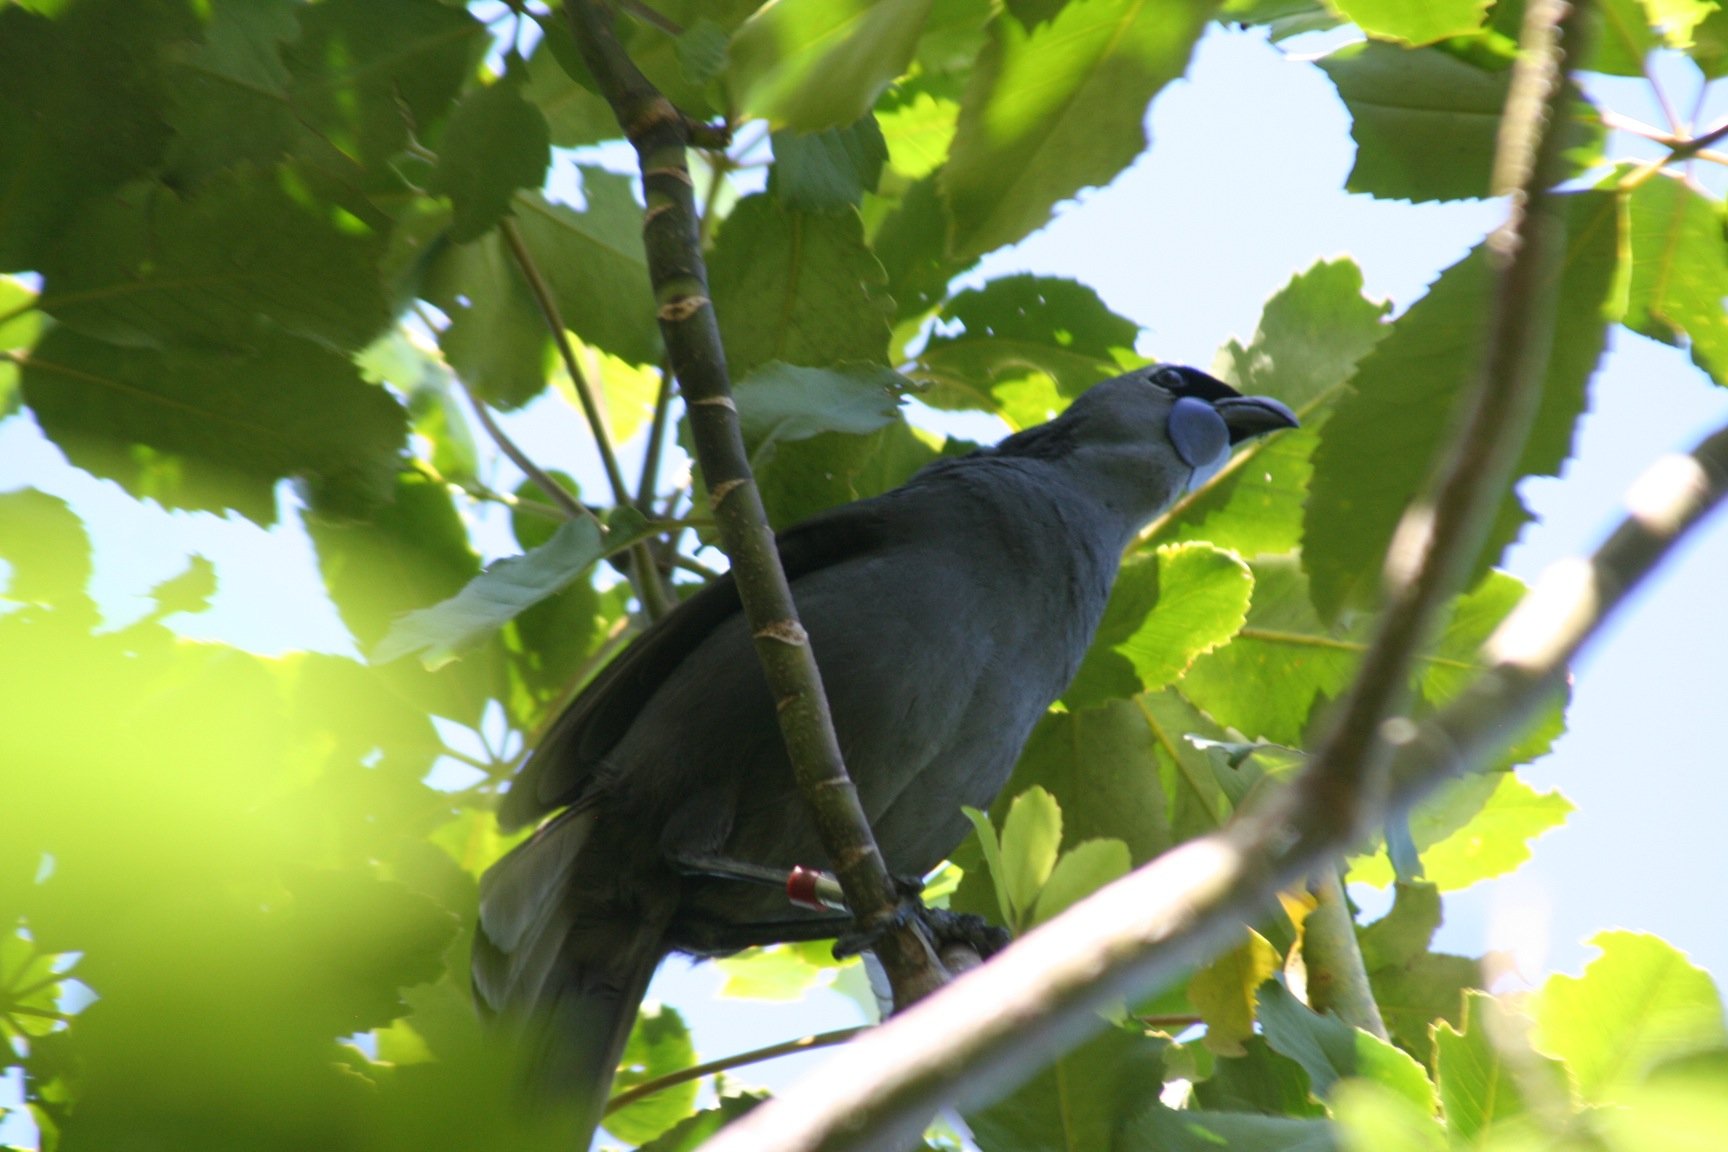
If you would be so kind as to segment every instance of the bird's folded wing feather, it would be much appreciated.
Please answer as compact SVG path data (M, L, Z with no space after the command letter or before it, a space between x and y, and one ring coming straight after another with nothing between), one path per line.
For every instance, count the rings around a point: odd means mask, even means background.
M650 698L675 668L717 628L742 608L733 576L726 573L650 627L601 672L553 724L518 773L499 809L500 822L507 830L521 827L557 808L575 802L594 767L626 733ZM891 520L885 507L897 493L842 506L802 522L778 536L777 545L788 580L794 582L811 573L861 556L888 543Z

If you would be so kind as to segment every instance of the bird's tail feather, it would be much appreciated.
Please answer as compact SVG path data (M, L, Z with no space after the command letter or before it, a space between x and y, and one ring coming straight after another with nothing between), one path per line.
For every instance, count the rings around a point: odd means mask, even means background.
M642 997L663 953L661 940L671 909L635 908L628 919L601 904L592 893L604 889L604 877L582 875L602 869L606 861L586 859L583 848L592 846L594 814L574 810L554 820L496 864L482 882L479 923L473 950L473 980L477 1001L513 1035L534 1093L558 1104L576 1106L582 1129L577 1147L585 1148L599 1120Z

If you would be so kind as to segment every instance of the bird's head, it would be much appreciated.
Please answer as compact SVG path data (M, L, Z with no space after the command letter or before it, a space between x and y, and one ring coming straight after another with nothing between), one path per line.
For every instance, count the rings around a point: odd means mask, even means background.
M1299 425L1295 414L1277 399L1245 395L1205 373L1183 366L1154 365L1101 382L1088 390L1054 421L1011 437L998 450L1066 459L1075 478L1108 508L1127 518L1131 532L1166 509L1183 493L1212 479L1229 459L1234 446L1261 435Z

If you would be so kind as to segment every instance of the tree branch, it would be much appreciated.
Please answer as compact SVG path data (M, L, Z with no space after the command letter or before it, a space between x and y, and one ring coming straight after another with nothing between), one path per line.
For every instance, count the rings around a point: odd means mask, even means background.
M1067 910L921 1004L862 1035L802 1081L715 1136L703 1152L807 1152L898 1148L945 1104L981 1104L1002 1095L1050 1060L1104 1026L1100 1013L1182 972L1239 938L1241 922L1270 912L1277 892L1350 848L1354 827L1406 811L1442 782L1479 766L1513 741L1563 682L1569 662L1678 541L1728 496L1728 430L1725 426L1689 456L1663 458L1635 484L1628 498L1633 512L1594 556L1556 563L1486 644L1490 667L1442 712L1396 741L1389 789L1363 813L1328 813L1313 802L1316 778L1309 774L1217 833L1181 845Z
M920 929L896 918L898 896L841 757L815 659L797 613L743 445L715 315L708 294L687 155L692 142L705 147L724 140L724 133L692 122L669 102L630 61L614 34L609 13L600 0L570 0L564 4L584 60L638 155L645 194L644 241L664 339L684 397L699 462L705 475L714 513L779 718L794 773L849 906L863 928L881 932L875 947L902 1007L939 986L944 975Z
M1386 564L1387 601L1371 644L1346 696L1330 721L1306 770L1314 802L1335 813L1364 812L1375 806L1362 800L1385 787L1384 770L1392 750L1384 723L1406 709L1410 695L1409 667L1432 633L1444 605L1462 587L1491 528L1539 406L1551 346L1565 226L1550 191L1561 179L1567 92L1566 65L1581 58L1585 5L1556 0L1534 0L1526 10L1522 51L1512 79L1494 167L1494 188L1513 192L1508 220L1487 241L1496 274L1496 293L1477 382L1463 421L1456 427L1426 496L1411 504L1394 533Z

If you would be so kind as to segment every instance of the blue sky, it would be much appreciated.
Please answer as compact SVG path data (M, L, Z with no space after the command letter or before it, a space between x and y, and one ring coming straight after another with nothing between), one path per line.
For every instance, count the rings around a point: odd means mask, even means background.
M1160 95L1150 117L1153 152L1107 189L1086 194L1034 238L989 259L975 280L1024 270L1073 277L1096 288L1112 308L1144 326L1142 350L1160 359L1206 366L1225 339L1252 334L1263 299L1316 260L1348 254L1363 267L1367 292L1404 308L1502 217L1498 203L1409 206L1342 192L1353 155L1346 114L1322 72L1271 49L1260 33L1214 29L1201 45L1189 76ZM1728 843L1718 826L1728 802L1724 757L1710 721L1724 702L1728 622L1721 574L1728 571L1728 520L1720 517L1696 536L1578 664L1569 735L1527 777L1537 788L1559 787L1578 807L1565 827L1536 841L1532 862L1515 875L1449 897L1442 945L1459 952L1512 949L1525 976L1581 967L1592 932L1617 927L1657 932L1717 974L1728 973L1728 926L1705 893L1728 877ZM162 512L69 468L24 415L0 423L0 491L32 484L69 498L91 528L96 550L96 593L114 621L138 614L146 591L199 551L217 562L222 587L213 611L181 622L184 632L272 652L296 648L352 652L336 616L320 598L314 561L295 517L267 534L244 521ZM1657 454L1684 448L1728 420L1728 391L1716 388L1677 350L1619 331L1596 381L1575 457L1560 480L1531 482L1524 493L1542 518L1508 557L1512 572L1530 580L1547 561L1591 547L1613 522L1626 485ZM858 1020L852 1002L834 995L797 1008L724 1001L693 1013L699 1050L708 1057ZM596 474L576 419L556 403L539 403L510 423L539 459L583 477ZM717 971L674 963L663 972L654 993L682 1005L720 980ZM1643 85L1612 81L1594 88L1622 112L1659 122ZM1696 84L1681 61L1658 69L1687 106ZM814 1055L745 1076L774 1084ZM503 549L507 538L490 528L485 539Z

